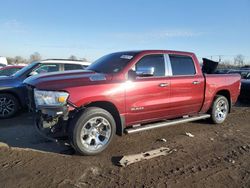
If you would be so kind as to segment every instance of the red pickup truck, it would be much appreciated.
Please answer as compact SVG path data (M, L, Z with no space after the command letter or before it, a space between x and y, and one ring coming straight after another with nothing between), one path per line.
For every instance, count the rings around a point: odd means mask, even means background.
M113 53L105 56L99 59L89 66L87 70L58 73L52 73L30 77L25 80L29 93L30 102L29 106L34 109L37 115L36 124L40 132L47 137L55 139L60 139L67 138L75 150L81 154L88 155L93 155L101 152L108 146L115 134L121 135L124 133L130 133L202 119L210 118L213 123L222 123L226 118L232 106L236 101L240 92L240 74L225 75L207 74L202 71L195 54L187 52L160 50L145 50L143 51L130 51Z

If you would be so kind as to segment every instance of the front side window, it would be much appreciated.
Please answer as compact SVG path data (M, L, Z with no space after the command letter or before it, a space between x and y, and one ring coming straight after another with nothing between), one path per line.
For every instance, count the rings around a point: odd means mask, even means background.
M161 76L165 76L165 65L164 56L161 54L157 54L155 55L149 55L145 56L136 63L135 67L135 71L137 72L143 70L148 70L152 69L153 71L153 76L157 76L155 77Z
M177 75L195 75L196 73L196 72L195 68L194 63L191 57L187 56L169 55L171 65L172 69L172 73L174 76Z
M40 66L32 71L32 72L36 72L38 74L53 72L59 71L59 64L40 64Z

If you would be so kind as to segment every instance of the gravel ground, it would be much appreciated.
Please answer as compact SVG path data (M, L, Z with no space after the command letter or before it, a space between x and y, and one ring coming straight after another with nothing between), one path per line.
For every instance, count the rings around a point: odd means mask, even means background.
M0 120L0 187L101 187L214 187L250 187L250 107L239 105L234 107L226 122L221 125L213 125L206 121L201 121L152 130L135 134L115 138L107 150L97 156L86 157L76 155L70 147L61 145L47 140L41 137L34 129L32 118L29 114L22 114L18 117L8 120ZM136 163L126 167L122 167L116 166L117 159L121 156L129 154L135 154L160 147L167 147L177 150L169 155ZM195 136L192 138L184 134L188 131ZM157 141L162 138L166 139L166 142Z

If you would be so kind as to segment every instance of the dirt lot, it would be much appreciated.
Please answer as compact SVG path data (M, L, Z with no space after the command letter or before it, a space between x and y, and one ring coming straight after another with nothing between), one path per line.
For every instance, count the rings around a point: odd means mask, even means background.
M0 142L2 142L0 149L0 187L109 187L235 187L250 187L250 107L234 107L234 108L226 122L222 125L212 125L205 121L190 123L138 133L121 137L116 137L108 149L99 156L88 157L78 156L73 153L71 149L46 140L39 136L35 131L32 124L32 119L27 113L11 120L0 120ZM161 147L166 146L177 151L169 155L156 158L131 165L127 167L119 167L115 165L118 156L129 154L133 154ZM195 137L193 138L186 136L184 132L191 132ZM156 141L161 138L165 138L167 142Z

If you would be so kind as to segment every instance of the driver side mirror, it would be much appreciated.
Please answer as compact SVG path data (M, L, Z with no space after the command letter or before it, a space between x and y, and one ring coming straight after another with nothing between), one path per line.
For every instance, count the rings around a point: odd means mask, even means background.
M131 80L135 80L136 78L136 72L134 70L130 69L128 72L128 79Z
M155 73L154 67L139 67L136 72L136 75L140 77L147 77L154 76L154 71Z
M135 80L137 76L138 77L149 77L154 76L154 67L140 67L142 68L138 68L137 71L135 71L131 69L129 70L128 75L128 79L131 80Z

